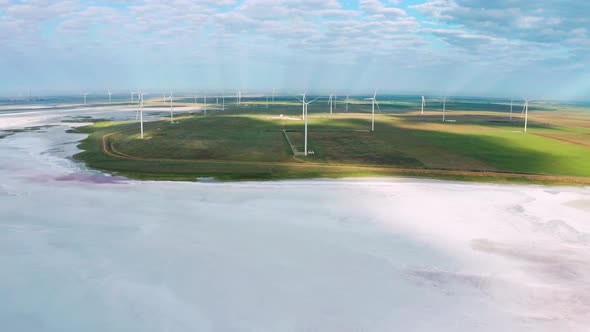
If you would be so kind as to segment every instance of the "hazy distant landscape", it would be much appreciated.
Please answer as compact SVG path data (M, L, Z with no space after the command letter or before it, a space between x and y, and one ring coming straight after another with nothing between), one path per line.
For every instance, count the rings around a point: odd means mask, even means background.
M514 101L510 116L510 100L506 101L450 98L445 104L445 122L442 122L442 99L430 97L422 115L420 97L383 96L378 103L375 132L370 132L371 104L360 95L333 103L331 115L329 100L324 96L309 106L309 148L314 153L304 158L304 124L300 102L293 96L278 96L274 103L266 101L266 97L245 97L240 104L228 97L222 108L220 97L210 97L213 103L204 104L202 97L196 104L193 98L178 97L173 100L177 113L173 124L169 120L169 103L156 99L145 101L145 116L160 117L159 121L145 123L145 140L139 139L138 121L101 122L77 131L91 134L80 147L88 151L75 156L91 167L141 179L193 180L199 177L239 180L403 175L467 180L581 184L590 183L590 116L590 108L541 101L531 105L528 132L524 134L522 104ZM205 116L206 106L210 112Z

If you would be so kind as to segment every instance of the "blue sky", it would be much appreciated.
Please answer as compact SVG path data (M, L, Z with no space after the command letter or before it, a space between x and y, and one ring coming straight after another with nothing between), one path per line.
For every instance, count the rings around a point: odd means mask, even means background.
M31 89L40 93L142 89L192 91L242 88L246 91L265 91L274 88L285 91L330 91L346 93L365 92L378 88L382 93L447 95L516 96L528 95L537 98L589 100L590 93L590 2L575 0L309 0L177 0L170 1L95 0L0 0L0 95L14 94Z

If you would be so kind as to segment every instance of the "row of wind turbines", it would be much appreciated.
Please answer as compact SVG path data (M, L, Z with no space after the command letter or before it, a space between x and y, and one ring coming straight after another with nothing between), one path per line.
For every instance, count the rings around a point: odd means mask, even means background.
M314 102L322 98L327 98L329 105L329 114L333 114L336 108L337 95L331 94L324 96L319 96L312 100L307 100L308 94L304 93L296 96L296 99L302 103L302 118L304 121L304 155L308 156L308 106ZM130 94L132 104L136 102L135 97L137 94L137 103L138 107L137 111L136 118L140 123L140 139L144 138L143 112L144 104L144 96L149 93L131 91ZM375 109L381 110L377 98L377 92L375 91L372 97L362 99L371 102L371 124L370 131L375 132ZM174 96L171 91L169 96L163 95L162 102L170 101L170 123L175 125L174 116ZM524 117L524 132L527 133L529 100L523 97L524 101L523 109L521 113ZM446 106L447 96L442 98L442 122L453 121L446 119ZM263 95L263 97L266 101L265 107L269 108L269 101L275 104L275 89L273 89L271 96ZM219 100L221 96L221 110L225 110L225 94L215 97L215 104L220 105ZM238 108L242 106L242 92L238 89L235 96L236 104ZM423 115L426 107L426 97L421 95L420 114ZM203 110L205 116L207 113L207 96L206 94L201 97L203 100ZM348 111L351 98L347 95L344 101L347 112ZM510 100L510 119L512 122L513 112L514 100ZM108 93L109 105L112 101L112 94L109 88ZM84 93L84 103L86 106L88 93ZM198 97L194 95L194 103L197 104Z

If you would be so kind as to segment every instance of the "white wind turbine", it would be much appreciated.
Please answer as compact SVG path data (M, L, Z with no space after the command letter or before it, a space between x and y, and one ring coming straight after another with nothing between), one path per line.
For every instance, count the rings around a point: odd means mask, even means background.
M425 98L426 97L422 96L421 113L421 115L424 115L425 99Z
M442 122L445 122L446 108L446 95L443 99L443 113Z
M371 132L374 132L375 116L375 107L376 103L378 108L379 107L377 102L376 99L376 89L372 98L365 98L365 100L371 100L372 102L372 119L371 128Z
M143 117L143 113L144 95L148 94L146 93L140 93L138 90L138 103L139 107L140 125L140 139L144 140L144 134Z
M333 96L331 93L329 96L330 112L331 116L333 113Z
M109 100L109 104L111 104L111 96L112 94L109 88L108 92Z
M308 105L320 98L321 97L318 97L312 101L306 102L306 93L302 94L302 99L296 98L302 102L303 115L304 119L304 156L308 156Z
M350 99L349 98L349 94L348 96L347 94L345 103L346 111L347 113L349 109L349 103Z
M173 95L171 91L170 94L170 120L171 122L169 123L173 124L174 123L173 118Z
M513 105L513 101L511 98L510 107L510 121L512 121Z
M525 134L527 132L528 120L528 115L529 101L527 98L523 97L523 98L525 102L523 109L524 116L525 116L524 126L524 130Z
M305 103L306 95L305 93L301 94L302 98L303 99L296 98L302 102L302 119L305 119Z
M87 105L87 97L89 93L85 93L83 94L84 98L84 105Z
M141 107L142 107L141 102L141 95L139 89L137 92L137 101L138 103L137 108L138 106L136 113L136 119L134 120L138 121L140 119Z

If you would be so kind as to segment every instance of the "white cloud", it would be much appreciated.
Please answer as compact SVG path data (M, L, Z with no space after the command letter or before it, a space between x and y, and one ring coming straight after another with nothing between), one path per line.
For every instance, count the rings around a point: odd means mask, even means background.
M372 15L377 15L381 17L392 17L396 18L405 16L406 12L402 9L393 7L387 7L382 3L378 0L360 0L360 5L361 9L368 13Z
M201 1L177 0L166 2L159 0L126 1L26 0L15 2L0 0L0 37L3 41L1 69L9 69L15 65L27 67L42 55L42 63L75 63L80 66L97 61L112 62L128 68L166 63L177 65L177 72L182 73L185 65L194 68L224 68L223 63L232 63L237 68L273 67L275 76L296 61L309 67L320 66L319 72L332 66L347 66L351 78L369 62L377 72L397 68L410 68L417 63L431 65L434 71L445 72L449 67L465 62L484 67L494 74L494 66L511 70L538 67L556 70L588 67L590 43L588 32L590 5L570 0L562 0L559 6L550 1L500 0L494 2L479 0L435 0L408 7L403 1L360 0L358 8L344 8L338 0L205 0ZM261 82L263 78L256 76L248 79ZM413 16L417 11L422 15L417 18Z

